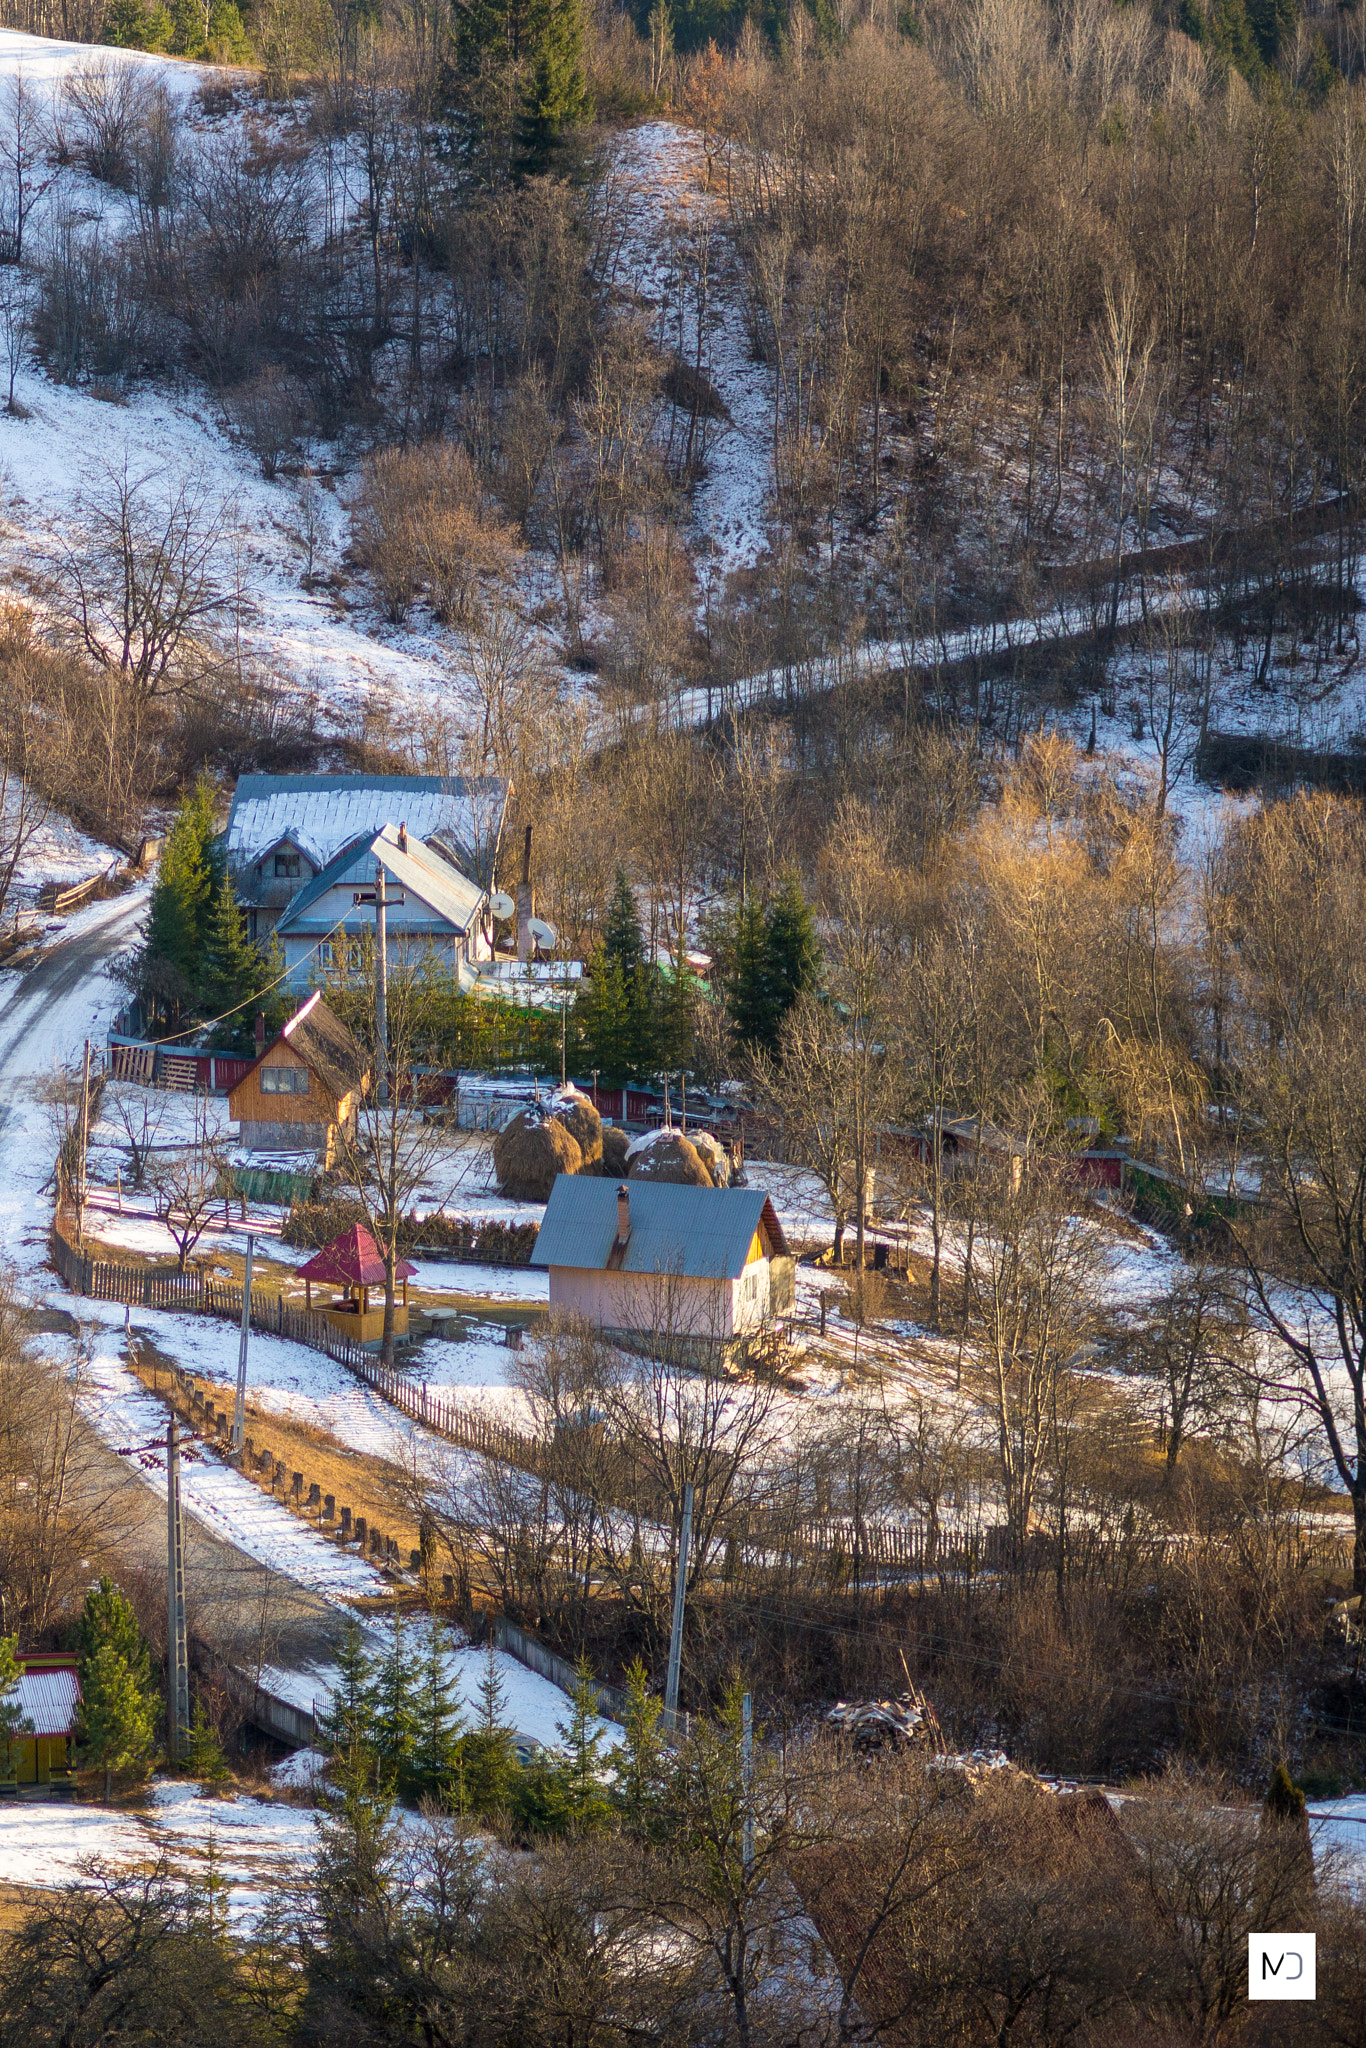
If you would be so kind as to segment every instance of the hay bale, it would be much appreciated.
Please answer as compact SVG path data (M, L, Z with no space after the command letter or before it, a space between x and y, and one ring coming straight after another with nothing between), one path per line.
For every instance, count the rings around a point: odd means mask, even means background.
M707 1187L712 1186L711 1176L699 1153L690 1141L677 1132L661 1133L653 1143L634 1152L629 1164L628 1179Z
M539 1117L534 1111L523 1111L513 1118L497 1136L493 1150L493 1162L501 1193L513 1199L542 1202L547 1201L557 1174L580 1172L584 1157L577 1141L559 1119Z
M603 1175L619 1181L628 1175L630 1140L626 1131L617 1126L605 1126L601 1132L601 1153L598 1171Z
M689 1133L690 1140L708 1170L714 1185L719 1188L728 1187L730 1178L729 1154L712 1133L702 1130Z
M601 1117L591 1098L570 1084L556 1091L552 1099L551 1109L554 1119L563 1125L580 1147L584 1170L591 1168L601 1159L603 1152L603 1130Z

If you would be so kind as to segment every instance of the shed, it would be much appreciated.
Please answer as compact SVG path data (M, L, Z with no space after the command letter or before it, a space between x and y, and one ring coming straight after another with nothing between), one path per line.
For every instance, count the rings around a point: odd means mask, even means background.
M75 1725L80 1702L76 1653L36 1653L18 1658L20 1677L7 1702L18 1708L19 1728L7 1745L0 1741L0 1792L28 1785L60 1785L69 1783L73 1766Z
M384 1308L372 1309L369 1304L369 1290L385 1286L385 1261L372 1235L360 1225L353 1225L298 1270L306 1285L306 1306L312 1310L312 1288L315 1283L342 1288L342 1295L319 1310L332 1326L358 1344L366 1345L383 1341ZM402 1284L402 1300L395 1303L395 1337L406 1338L408 1331L407 1282L418 1269L402 1259L396 1263L395 1276Z
M559 1175L554 1184L530 1263L548 1268L550 1308L579 1315L623 1347L655 1353L665 1346L703 1363L742 1354L793 1305L795 1266L773 1205L763 1190L702 1188L661 1182L615 1183L598 1177Z
M362 1050L350 1031L315 992L294 1014L277 1039L256 1059L229 1092L229 1113L238 1124L242 1146L254 1151L314 1151L331 1165L339 1133L353 1127L359 1102L369 1078Z

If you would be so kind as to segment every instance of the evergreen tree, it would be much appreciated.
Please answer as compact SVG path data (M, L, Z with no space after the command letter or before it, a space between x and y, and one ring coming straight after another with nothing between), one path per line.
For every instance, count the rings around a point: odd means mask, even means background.
M9 1637L0 1636L0 1775L7 1779L15 1773L14 1745L22 1736L26 1725L15 1690L20 1674L16 1655L18 1639L16 1635Z
M770 1049L776 1050L782 1021L801 995L819 987L821 956L813 915L806 901L798 877L789 870L765 915L769 1015L771 1020Z
M635 897L624 869L618 866L604 927L604 949L608 959L619 964L623 974L628 979L640 972L646 964L644 937Z
M590 959L587 976L576 998L572 1014L576 1064L581 1072L597 1070L604 1084L618 1086L635 1072L632 1011L627 982L619 961L611 959L600 945Z
M485 1674L479 1685L480 1709L478 1725L460 1738L457 1768L457 1802L460 1810L481 1817L492 1817L508 1809L518 1773L514 1736L503 1720L506 1709L505 1694L497 1668L494 1646L489 1640Z
M194 1002L202 977L208 933L219 879L212 786L202 775L192 792L181 801L160 856L139 972L143 995L177 1015Z
M100 40L109 46L152 52L168 48L174 33L174 25L166 7L157 0L150 6L143 0L108 0Z
M77 1744L87 1762L105 1770L105 1799L110 1798L113 1772L144 1767L151 1757L155 1741L154 1709L132 1669L111 1642L104 1642L92 1657L82 1659L79 1669L81 1700L76 1733Z
M225 877L213 900L206 927L198 1000L200 1009L208 1019L225 1019L215 1034L216 1042L245 1050L252 1044L257 999L283 968L283 959L267 959L248 937L231 879ZM278 939L274 940L274 954L280 955Z
M577 1663L569 1718L556 1724L564 1755L564 1780L570 1828L579 1835L604 1832L610 1820L610 1804L603 1785L603 1733L598 1723L596 1681L586 1657Z
M594 109L583 66L583 24L581 0L533 0L528 16L532 53L529 78L523 88L519 133L518 169L523 176L543 174L550 167L565 129L591 122Z
M184 1767L188 1776L202 1783L220 1784L229 1778L230 1773L218 1734L206 1716L202 1703L196 1699L193 1706L189 1736L184 1759Z
M680 959L667 977L658 977L652 1037L652 1071L678 1072L691 1070L694 1060L697 1004L699 999L698 983L686 961Z
M741 905L736 918L732 953L733 965L727 993L727 1005L738 1043L745 1048L771 1049L775 1035L773 1008L769 983L769 942L762 905L756 895L750 894Z
M393 1789L406 1774L420 1728L418 1690L414 1682L401 1609L395 1604L388 1647L376 1665L371 1693L373 1742L384 1784Z
M353 1751L357 1744L374 1752L374 1731L373 1686L376 1666L366 1651L361 1627L355 1616L348 1616L336 1660L337 1680L325 1709L316 1718L318 1736L330 1757L340 1757Z
M77 1626L78 1664L92 1658L106 1645L113 1648L146 1696L151 1700L156 1697L148 1648L130 1603L106 1574L88 1591Z
M566 1762L545 1749L538 1749L527 1764L518 1771L511 1790L510 1815L517 1833L525 1838L565 1835L572 1827L572 1814Z
M650 1693L646 1667L637 1657L625 1673L627 1698L623 1742L612 1751L610 1760L615 1772L615 1795L626 1829L639 1840L658 1840L661 1834L661 1810L667 1776L668 1749L660 1729L662 1701Z
M427 1662L416 1698L416 1730L408 1763L404 1788L415 1796L426 1794L446 1799L450 1792L459 1759L459 1730L462 1717L446 1667L447 1637L441 1624L434 1616L430 1625Z

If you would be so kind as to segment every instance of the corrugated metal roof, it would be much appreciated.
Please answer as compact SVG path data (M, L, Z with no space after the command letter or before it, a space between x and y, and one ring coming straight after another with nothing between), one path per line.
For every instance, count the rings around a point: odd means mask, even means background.
M434 912L439 920L460 933L466 931L478 914L486 892L462 874L447 859L426 847L409 831L407 852L400 849L394 827L386 825L382 831L353 841L297 894L275 926L282 938L291 934L331 930L336 926L335 905L318 910L331 891L374 886L374 864L378 859L399 889ZM372 921L373 913L364 906L356 906L343 904L345 926L357 928ZM403 917L390 918L390 937L397 940L416 923L406 903Z
M424 839L443 831L476 869L490 871L509 795L509 785L500 778L386 777L345 775L243 775L237 783L227 831L228 859L237 866L259 859L286 838L306 851L317 866L325 865L353 840L376 833L386 823L406 822L411 832Z
M65 1670L23 1672L8 1698L12 1702L16 1696L25 1732L38 1736L69 1735L74 1725L79 1696L75 1671Z
M763 1190L702 1188L658 1182L629 1181L631 1232L621 1271L698 1278L739 1278L743 1273L755 1233L763 1219L777 1248L785 1249L778 1221ZM530 1263L604 1271L617 1234L617 1181L600 1177L560 1175L556 1178Z

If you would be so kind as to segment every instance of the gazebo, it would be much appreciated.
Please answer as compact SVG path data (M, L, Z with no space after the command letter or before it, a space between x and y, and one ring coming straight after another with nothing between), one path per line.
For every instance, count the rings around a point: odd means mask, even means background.
M315 1254L300 1270L306 1289L306 1308L312 1309L311 1291L314 1283L343 1288L342 1296L320 1306L320 1311L332 1326L362 1345L382 1342L384 1315L383 1301L376 1309L369 1305L369 1290L385 1286L384 1260L370 1232L356 1224ZM406 1338L408 1331L408 1280L417 1269L402 1259L395 1266L395 1279L402 1282L402 1300L395 1303L394 1336Z

